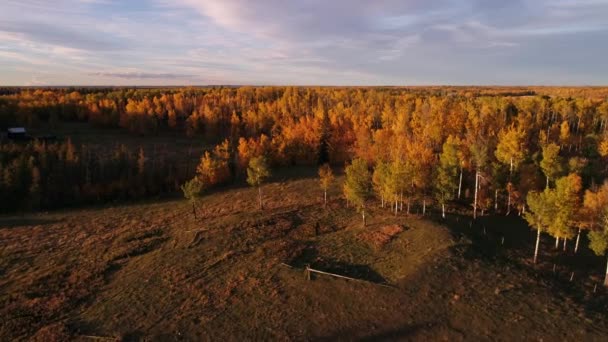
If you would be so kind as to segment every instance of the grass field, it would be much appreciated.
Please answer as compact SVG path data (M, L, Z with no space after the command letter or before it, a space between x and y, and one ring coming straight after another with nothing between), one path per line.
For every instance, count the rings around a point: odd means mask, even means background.
M605 340L608 333L607 296L601 285L594 294L593 288L601 279L603 260L590 256L585 247L576 257L553 250L548 239L542 242L541 265L533 266L530 260L534 235L518 217L484 217L472 224L469 217L451 214L445 222L435 217L389 213L388 209L371 208L369 224L363 229L360 217L338 197L339 187L332 188L328 209L323 209L321 195L312 169L281 173L263 188L265 211L257 210L256 190L237 186L207 195L200 204L203 219L195 220L186 201L173 200L0 218L0 340L91 340L91 336L128 340L387 340ZM359 279L355 281L315 274L308 281L302 269L306 266Z

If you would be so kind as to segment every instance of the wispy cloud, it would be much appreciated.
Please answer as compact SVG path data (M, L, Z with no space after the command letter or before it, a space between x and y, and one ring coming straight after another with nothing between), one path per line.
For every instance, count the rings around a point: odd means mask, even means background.
M4 0L0 14L0 71L5 76L3 82L23 85L44 70L47 74L36 82L64 83L169 84L181 83L324 84L484 83L606 83L607 66L602 59L608 52L606 44L584 44L584 42L605 40L608 35L608 0L375 0L318 0L296 1L268 0L146 0L130 1L108 0Z
M196 77L193 75L178 74L168 73L156 73L134 72L95 72L88 75L94 76L109 77L113 78L130 79L156 79L161 80L166 79L170 79L174 80L179 79L186 79Z

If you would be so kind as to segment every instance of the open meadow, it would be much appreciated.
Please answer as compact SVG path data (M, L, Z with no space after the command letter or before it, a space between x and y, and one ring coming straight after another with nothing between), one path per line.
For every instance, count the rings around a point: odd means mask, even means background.
M87 341L100 337L127 340L301 340L305 339L344 340L517 340L523 338L541 340L602 340L608 330L606 291L600 285L594 294L594 286L601 281L601 260L590 258L588 250L570 257L552 249L550 239L542 240L541 263L533 267L531 257L535 233L529 230L520 218L484 216L472 223L469 217L452 213L443 221L436 210L422 218L420 208L413 206L410 215L402 211L396 215L375 205L370 210L367 228L362 227L359 215L339 197L340 188L330 188L328 207L324 209L314 170L300 169L281 172L262 188L266 209L258 210L255 190L236 186L209 194L200 201L199 219L195 220L186 201L174 200L0 217L0 339L46 341L72 339ZM308 264L311 268L358 279L352 280L312 273L309 281L303 270Z

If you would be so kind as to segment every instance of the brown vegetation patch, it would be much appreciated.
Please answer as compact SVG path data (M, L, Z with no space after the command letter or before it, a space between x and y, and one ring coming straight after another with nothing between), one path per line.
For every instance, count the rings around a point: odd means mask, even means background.
M389 226L384 226L376 230L370 231L366 231L360 234L359 235L359 239L367 243L373 247L379 249L383 247L391 241L400 233L404 231L403 227L399 225L387 225Z

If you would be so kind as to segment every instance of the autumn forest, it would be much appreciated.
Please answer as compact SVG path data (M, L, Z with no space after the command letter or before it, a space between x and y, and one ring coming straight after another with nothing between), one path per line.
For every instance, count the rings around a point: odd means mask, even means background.
M456 227L467 219L470 227L483 230L483 246L505 244L505 234L493 243L486 238L486 222L520 222L535 240L527 239L523 253L530 267L551 261L556 274L555 257L585 254L605 264L608 250L608 96L607 88L501 87L244 87L134 88L0 88L0 210L5 217L114 205L128 211L110 220L130 219L128 205L150 200L149 208L165 208L172 217L187 216L189 230L173 229L173 254L201 244L199 228L214 241L208 248L227 243L221 229L216 233L203 227L232 221L223 211L232 209L249 238L258 234L275 234L283 219L277 199L296 205L296 215L313 215L315 240L323 234L318 214L330 217L334 226L353 222L331 234L358 234L366 239L377 239L376 234L400 234L403 226L378 226L381 220L402 219L427 227L418 218ZM142 240L145 244L124 255L142 255L164 243L164 224L135 238L131 221L121 224L127 237L117 241L128 244ZM122 256L111 258L106 266L74 266L93 279L106 279ZM299 181L286 178L290 170L312 170L315 186L288 190ZM272 231L259 228L248 230L248 219L257 215L270 215ZM187 209L180 213L156 200L177 198ZM252 188L251 205L241 210L241 189ZM54 321L53 303L39 316L45 323ZM15 127L23 127L28 133L17 138L3 132ZM192 242L180 248L181 234L197 232ZM62 325L57 333L81 334L81 329ZM440 234L438 228L415 228L426 234ZM12 305L25 305L29 300L5 298ZM417 240L422 247L434 240L426 236ZM594 294L598 283L608 286L608 272L605 279L595 281ZM359 245L342 236L349 249ZM285 232L285 243L296 241ZM29 334L28 322L19 330ZM341 248L330 248L328 253L340 253ZM596 265L591 272L604 273ZM374 253L390 253L376 248Z
M3 211L50 209L70 205L120 199L132 199L178 191L183 183L195 176L205 188L217 187L245 177L249 160L263 155L272 167L331 164L336 167L360 167L358 177L368 177L368 181L345 188L345 195L362 210L373 195L388 210L409 212L412 206L435 207L444 213L453 201L469 204L473 217L489 211L525 216L533 229L550 233L558 242L576 238L576 249L581 229L589 230L599 251L605 250L608 237L603 232L608 186L603 184L608 172L608 103L605 89L583 88L361 88L231 87L226 88L144 89L4 89L0 98L0 122L3 127L19 125L27 127L46 125L52 128L67 122L86 122L94 127L120 128L134 135L153 136L162 131L174 131L216 146L200 152L198 167L168 154L145 155L144 150L117 144L98 151L72 143L69 138L56 143L38 142L0 144L1 204Z

